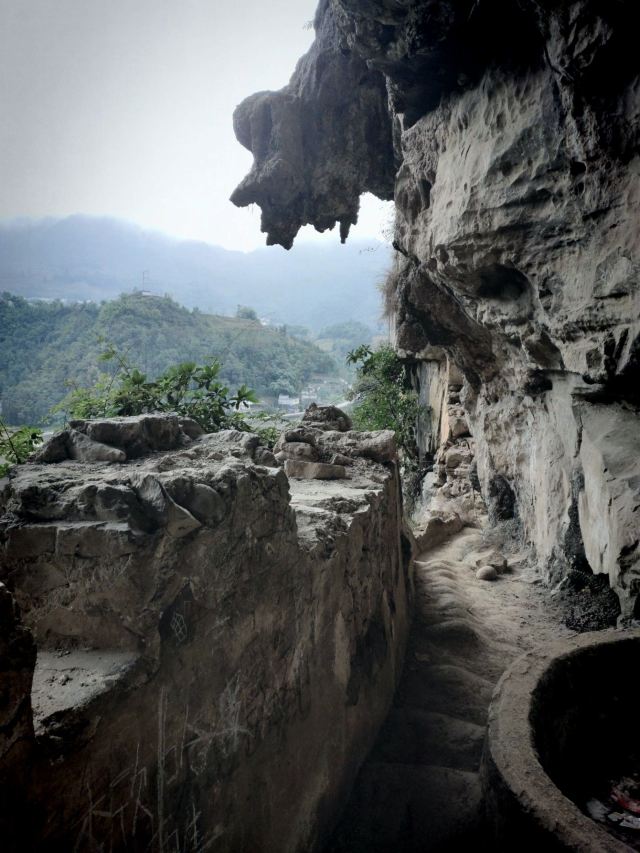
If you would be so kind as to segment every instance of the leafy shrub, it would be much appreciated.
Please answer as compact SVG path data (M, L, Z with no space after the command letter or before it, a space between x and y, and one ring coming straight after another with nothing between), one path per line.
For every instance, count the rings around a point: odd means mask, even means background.
M238 305L236 313L236 318L241 319L253 321L258 321L258 316L256 310L248 306Z
M24 426L11 431L1 418L0 420L0 477L5 476L12 465L24 463L30 455L42 441L42 431L32 427Z
M149 380L148 376L130 363L112 344L99 358L104 363L111 362L116 366L112 374L105 374L90 388L76 387L53 410L66 412L71 418L86 418L124 416L158 412L173 412L193 418L207 433L227 428L248 429L240 410L246 402L258 402L254 392L243 384L233 394L219 379L221 364L215 359L210 359L204 364L185 362L169 367L156 380Z
M350 397L356 402L351 417L356 428L368 430L391 429L395 431L398 445L406 457L416 459L418 455L416 440L416 422L421 409L417 394L409 385L404 364L390 345L384 345L374 351L368 345L361 345L348 354L347 363L357 365L356 378Z

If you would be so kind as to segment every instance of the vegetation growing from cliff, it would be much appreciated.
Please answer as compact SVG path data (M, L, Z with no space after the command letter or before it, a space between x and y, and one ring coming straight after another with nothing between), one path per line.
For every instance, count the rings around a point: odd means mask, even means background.
M91 388L102 379L100 357L107 340L147 377L146 382L158 380L171 366L189 362L204 366L212 358L221 364L217 380L230 387L246 386L255 389L258 397L272 401L280 393L296 393L315 376L335 375L336 365L332 358L312 344L287 335L286 330L264 326L252 319L225 317L187 310L169 298L130 294L102 304L65 304L59 301L33 303L4 292L0 297L0 393L5 421L13 424L42 423L50 409L68 393L69 386Z
M356 402L351 415L356 429L370 430L391 429L395 431L398 445L408 459L416 459L418 455L415 433L420 406L417 394L408 383L405 366L391 346L387 344L375 350L366 345L361 345L348 354L346 362L356 366L356 380L352 389L352 399Z

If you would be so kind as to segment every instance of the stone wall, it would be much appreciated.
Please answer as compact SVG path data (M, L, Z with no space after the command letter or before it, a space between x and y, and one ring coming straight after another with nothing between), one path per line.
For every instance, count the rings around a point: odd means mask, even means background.
M67 435L49 444L41 456L61 461L21 465L0 486L2 661L0 824L3 850L80 851L304 851L316 849L331 825L388 709L401 666L408 621L410 566L401 543L401 501L392 435L364 436L309 425L301 442L317 444L319 464L342 469L338 479L290 479L255 436L232 432L189 438L193 426L176 420L152 418L73 424L89 445ZM100 445L121 450L126 461L85 462L67 458L79 446L101 456ZM339 451L342 465L332 464L327 455Z
M639 144L640 84L633 34L640 23L640 6L633 0L544 0L518 3L469 0L409 0L405 2L321 1L316 18L316 43L283 93L261 93L261 116L282 97L303 103L309 128L324 109L314 94L320 78L330 87L332 63L366 62L369 85L385 85L390 126L378 123L384 138L362 132L370 113L356 85L339 134L333 124L330 149L312 133L300 135L304 152L285 234L270 208L262 223L271 240L289 246L296 228L308 221L323 229L340 220L343 207L357 208L357 195L373 185L358 180L354 164L377 166L383 186L373 192L388 198L390 170L394 175L396 265L387 299L394 317L398 349L413 358L431 360L434 348L441 348L464 375L463 402L474 438L479 478L489 506L509 489L514 495L516 515L548 581L557 583L572 571L605 572L620 599L623 619L631 619L640 588L640 483L637 472L640 328ZM272 122L253 123L255 136L237 135L254 153L252 200L261 202L260 187L267 189L272 164L290 161L286 116L273 110ZM335 216L319 221L305 214L322 194L323 210L330 209L326 184L315 185L314 174L332 167L346 177L335 190ZM254 112L250 99L237 110L244 124Z

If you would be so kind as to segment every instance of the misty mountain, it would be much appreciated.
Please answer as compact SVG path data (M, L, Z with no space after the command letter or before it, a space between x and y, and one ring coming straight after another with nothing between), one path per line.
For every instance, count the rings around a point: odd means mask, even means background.
M279 323L300 324L316 329L338 321L357 320L375 328L379 323L381 310L377 286L390 264L390 247L374 240L317 244L300 242L289 253L276 246L243 253L200 242L177 240L119 220L76 215L64 219L24 220L0 223L0 290L28 297L102 301L139 288L170 296L187 307L220 314L234 313L238 304L253 306L260 316Z

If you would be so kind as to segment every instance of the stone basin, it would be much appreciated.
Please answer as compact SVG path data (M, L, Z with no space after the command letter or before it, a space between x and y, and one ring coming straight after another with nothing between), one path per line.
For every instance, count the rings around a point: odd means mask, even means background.
M607 820L599 822L589 817L587 803L614 780L640 767L640 739L638 735L638 675L640 659L640 629L587 633L524 654L504 673L492 699L482 772L489 820L497 837L495 850L541 851L579 851L583 853L617 853L640 849L640 831L622 831Z

